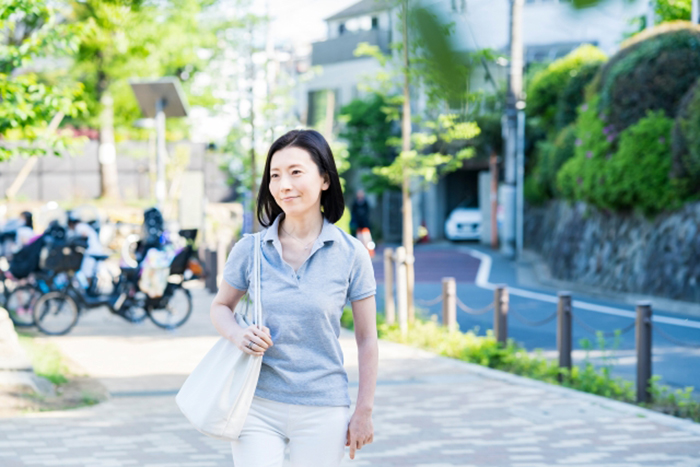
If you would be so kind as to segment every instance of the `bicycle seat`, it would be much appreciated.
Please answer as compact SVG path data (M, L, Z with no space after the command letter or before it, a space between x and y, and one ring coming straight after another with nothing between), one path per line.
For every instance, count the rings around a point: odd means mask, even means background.
M109 255L97 254L92 254L88 255L92 258L93 258L98 261L103 261L109 258Z

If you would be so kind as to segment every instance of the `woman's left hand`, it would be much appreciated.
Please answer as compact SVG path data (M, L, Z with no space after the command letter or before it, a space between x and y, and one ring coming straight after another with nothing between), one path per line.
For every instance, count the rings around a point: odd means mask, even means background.
M347 434L346 445L350 447L349 458L354 459L355 455L355 451L360 449L364 446L373 442L373 426L371 416L371 412L358 412L356 409L349 423Z

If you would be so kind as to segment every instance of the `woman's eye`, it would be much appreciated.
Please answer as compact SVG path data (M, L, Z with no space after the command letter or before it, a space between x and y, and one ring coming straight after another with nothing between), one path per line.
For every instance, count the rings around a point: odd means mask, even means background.
M271 174L271 178L274 178L278 176L277 174Z
M291 173L294 174L299 174L302 172L299 170L295 170Z

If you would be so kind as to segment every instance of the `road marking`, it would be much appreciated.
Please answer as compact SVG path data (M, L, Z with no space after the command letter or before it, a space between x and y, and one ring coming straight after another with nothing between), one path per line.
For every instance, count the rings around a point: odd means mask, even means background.
M479 287L489 290L494 290L498 285L489 282L490 271L492 266L492 260L489 255L469 248L464 248L464 251L480 260L480 264L475 283ZM627 318L636 319L636 313L628 310L590 303L577 300L572 300L573 307L590 311ZM508 294L555 304L558 302L558 297L548 294L530 291L508 286ZM653 315L651 319L655 322L689 328L700 329L700 322L689 320L663 316Z

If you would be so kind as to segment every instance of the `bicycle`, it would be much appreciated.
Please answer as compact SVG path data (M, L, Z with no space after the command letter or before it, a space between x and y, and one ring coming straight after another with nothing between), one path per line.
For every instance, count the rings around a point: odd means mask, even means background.
M69 254L65 260L57 259L55 268L68 272L70 279L63 289L49 292L41 296L36 302L33 308L33 315L37 328L46 334L53 335L62 335L67 333L76 325L83 310L106 306L110 312L118 315L130 322L141 322L148 316L154 324L165 329L174 329L185 323L190 317L193 307L191 293L182 286L186 281L199 278L202 268L199 266L199 273L193 273L192 268L197 269L197 265L190 259L193 252L192 245L188 245L178 252L171 262L169 280L161 296L149 297L139 287L141 268L122 267L114 286L114 292L110 294L93 296L77 284L73 273L80 267L80 262ZM99 262L107 259L107 255L89 255Z

